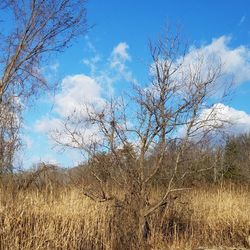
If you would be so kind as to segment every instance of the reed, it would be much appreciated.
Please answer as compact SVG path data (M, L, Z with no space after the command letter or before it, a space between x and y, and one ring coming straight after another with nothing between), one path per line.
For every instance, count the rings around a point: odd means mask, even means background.
M7 250L23 249L27 250L46 249L112 249L135 249L135 245L130 244L132 235L129 233L132 220L119 211L112 202L101 203L95 202L84 196L80 189L74 188L51 188L38 191L34 189L25 191L10 189L0 189L0 249ZM250 191L248 186L238 186L230 184L219 186L195 188L178 196L174 203L158 211L149 218L149 224L151 229L148 241L151 249L192 249L199 246L219 246L250 247L248 240L250 232ZM159 196L159 190L153 190L151 196Z

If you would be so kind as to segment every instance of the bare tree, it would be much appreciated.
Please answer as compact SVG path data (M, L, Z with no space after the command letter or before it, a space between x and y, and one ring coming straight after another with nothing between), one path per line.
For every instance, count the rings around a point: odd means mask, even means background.
M77 148L88 154L92 164L97 163L108 174L110 181L124 192L123 198L110 194L101 175L93 168L93 175L99 184L99 191L95 189L90 192L85 190L85 194L92 198L100 201L113 200L121 207L133 214L135 230L140 246L144 245L150 231L148 217L161 208L167 206L171 199L171 193L183 190L183 187L179 186L177 181L189 173L189 169L180 169L186 159L185 155L189 146L195 144L202 143L204 137L223 126L224 121L217 115L219 106L212 104L211 98L221 86L222 74L220 60L212 60L199 54L190 62L181 43L179 34L173 35L168 35L154 44L150 44L150 49L152 60L149 70L150 74L150 82L146 87L135 86L135 95L129 100L112 100L101 110L96 110L92 108L87 108L88 118L81 119L79 115L76 120L75 114L64 122L62 131L55 131L53 136L57 143L63 146ZM151 182L162 168L167 168L168 175L165 181L166 187L161 197L151 199L150 194ZM86 140L83 135L83 127L88 128L95 125L95 133L91 140ZM100 152L104 152L108 159L108 163L98 156ZM174 142L175 149L170 151ZM152 150L156 152L152 158ZM171 159L171 163L166 162Z
M19 138L20 121L20 117L18 115L20 111L20 105L14 102L9 102L11 103L1 103L0 106L0 162L0 177L1 177L3 173L9 172L13 170L13 164L14 158L16 151L20 148L21 144Z
M1 109L7 109L1 114L0 118L5 119L9 109L12 109L11 113L15 113L16 117L20 115L14 108L16 102L24 102L29 97L37 93L44 88L47 89L52 85L47 82L42 69L53 52L61 52L69 46L71 41L79 35L85 34L87 29L86 18L85 0L24 0L3 0L0 6L1 16L10 18L12 22L5 24L3 19L0 24L2 32L0 35L0 103ZM0 153L0 159L7 158L3 154L7 152L3 145L12 144L7 138L12 131L13 126L1 126L0 142L1 146ZM12 123L11 117L6 123ZM2 120L1 124L7 120ZM16 148L14 146L11 152Z
M52 52L60 52L64 50L77 35L83 34L87 31L85 1L81 0L72 1L68 0L45 1L41 0L29 0L25 1L5 0L6 5L3 10L6 14L10 14L13 19L14 26L9 35L2 35L1 40L1 52L0 57L1 69L0 92L0 101L10 92L15 96L24 97L34 93L35 89L40 88L47 83L41 72L42 64Z

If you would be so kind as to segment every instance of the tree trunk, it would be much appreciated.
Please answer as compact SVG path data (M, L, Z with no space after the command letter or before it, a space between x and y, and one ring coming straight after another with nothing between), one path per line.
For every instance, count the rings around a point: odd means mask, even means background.
M147 219L142 215L141 214L139 218L138 233L138 240L140 249L150 249L150 245L149 245L148 241L150 234L150 228Z

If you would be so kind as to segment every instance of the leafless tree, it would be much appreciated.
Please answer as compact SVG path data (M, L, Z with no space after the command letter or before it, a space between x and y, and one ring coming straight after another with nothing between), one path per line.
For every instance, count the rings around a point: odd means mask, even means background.
M183 171L181 167L186 158L186 152L190 145L201 143L204 137L223 126L224 121L217 115L219 106L212 104L212 98L221 86L222 76L220 60L212 60L198 53L191 62L186 55L186 49L182 46L179 34L173 36L168 33L166 37L162 38L154 44L150 43L150 49L152 60L149 68L150 76L150 83L145 87L135 86L135 94L130 100L112 100L101 110L96 110L92 107L87 108L88 118L82 119L74 114L65 121L62 130L54 131L53 137L60 145L79 149L88 154L91 160L90 164L98 164L108 175L112 183L124 191L124 197L122 198L109 193L102 176L93 167L93 174L99 184L99 190L85 191L85 194L92 198L100 201L113 200L122 207L133 213L138 238L141 245L145 244L144 239L149 235L149 226L147 218L159 209L168 205L172 193L182 191L183 187L178 186L178 179L185 177L190 172L190 168ZM162 168L167 168L168 175L166 179L165 191L158 200L150 198L150 183ZM83 135L84 125L86 129L95 125L95 132L91 140L86 140ZM104 152L107 157L105 162L104 157L99 157L100 152ZM151 157L153 149L156 157ZM174 142L175 150L170 149ZM168 152L172 152L170 158ZM171 159L171 163L166 162Z
M20 121L20 117L18 117L18 113L20 109L20 107L17 103L13 102L9 103L3 103L3 101L0 105L0 161L0 177L1 177L3 173L9 172L13 170L13 163L16 151L20 148L21 144L19 138Z
M85 34L87 30L85 0L23 0L2 0L0 6L1 17L0 52L0 101L1 111L0 118L5 119L9 109L12 109L11 114L15 113L15 117L21 115L13 108L17 102L24 102L29 97L37 93L44 88L47 89L52 85L46 81L46 77L43 74L43 67L53 52L61 52L69 46L71 41L79 35ZM0 145L0 160L10 156L2 155L7 152L3 145L12 144L7 138L9 135L14 133L16 138L17 129L12 130L13 126L1 126ZM5 122L8 124L12 124L12 120L8 115L9 120L4 120L0 121L1 125ZM14 146L11 151L15 150ZM6 22L4 20L12 20Z
M0 56L1 68L0 93L0 101L6 95L11 92L15 96L21 97L33 94L35 89L40 88L46 84L46 80L42 74L42 64L52 52L62 52L78 34L85 34L87 29L86 20L85 0L79 0L74 1L66 0L47 1L39 0L29 0L25 1L5 0L6 5L3 10L7 15L9 14L13 19L14 26L8 35L2 35L1 40L1 52Z

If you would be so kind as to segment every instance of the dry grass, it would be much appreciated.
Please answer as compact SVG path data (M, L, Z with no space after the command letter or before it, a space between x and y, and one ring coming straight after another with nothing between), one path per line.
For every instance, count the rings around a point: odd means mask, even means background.
M23 191L15 192L11 190L7 191L0 189L0 249L6 250L25 249L85 249L132 249L129 243L131 235L124 232L130 228L125 226L129 219L123 217L114 207L112 203L96 203L84 196L78 189L46 190L38 192L34 191ZM152 249L189 249L202 245L210 246L214 245L241 246L247 247L247 238L250 233L250 190L246 187L238 187L230 185L220 187L196 188L178 198L176 202L155 214L150 218L151 234L149 241Z
M250 248L250 243L249 239L250 233L250 191L248 186L238 186L230 184L218 187L196 188L184 195L180 200L175 203L171 209L166 209L165 213L161 218L162 224L157 226L155 231L153 234L156 238L155 242L160 246L156 249L165 249L165 244L164 240L157 240L157 231L162 233L162 228L167 227L166 232L166 237L172 236L169 241L171 244L171 249L191 249L200 246L219 246L242 247Z

